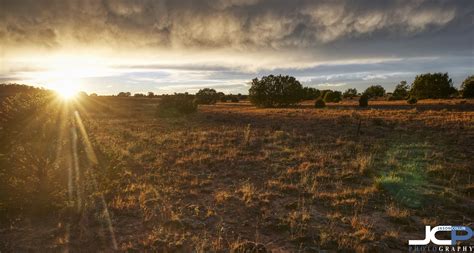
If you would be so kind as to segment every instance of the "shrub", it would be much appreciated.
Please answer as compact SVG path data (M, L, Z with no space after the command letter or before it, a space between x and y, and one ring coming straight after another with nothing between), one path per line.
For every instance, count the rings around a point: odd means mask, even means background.
M345 98L349 98L351 99L357 95L357 89L353 88L351 88L347 89L343 94L344 99Z
M220 102L223 102L224 103L228 101L227 97L226 96L222 96L221 98L220 96Z
M449 78L448 73L436 73L432 74L427 72L427 74L417 75L413 83L410 91L410 95L418 99L437 98L448 98L452 94L456 92L452 84L452 80Z
M367 107L368 106L368 102L369 98L366 94L363 94L359 99L359 106L363 107Z
M309 87L304 87L303 90L303 99L307 100L316 99L321 96L321 91L315 88Z
M406 99L409 95L409 86L408 86L406 81L401 81L400 84L397 85L392 95L389 100L402 100Z
M463 99L464 98L474 98L474 75L473 75L471 76L470 76L464 80L461 86L461 91Z
M368 96L368 98L383 97L385 94L385 89L380 85L373 85L369 87L364 91L364 94Z
M131 95L131 93L129 92L120 92L116 95L119 97L130 97Z
M322 98L318 98L315 102L315 108L324 108L326 105L323 99Z
M231 96L230 99L231 102L235 103L239 102L239 100L237 96Z
M414 97L409 97L411 98L407 99L407 103L410 104L416 104L417 103L417 99Z
M163 117L168 117L179 116L193 113L197 111L197 104L191 95L185 94L176 94L172 95L163 95L158 104L157 111L158 116Z
M342 99L342 93L339 91L329 91L328 93L327 91L324 97L324 102L332 102L337 103L341 101Z
M207 88L206 88L199 90L196 94L196 102L199 104L215 104L219 98L219 94L213 89Z
M5 213L16 214L28 211L38 214L45 214L58 209L61 204L65 201L55 187L66 187L64 180L60 180L63 170L59 170L57 164L61 159L55 160L55 155L59 147L63 148L64 139L59 139L60 135L57 126L58 116L62 112L54 101L54 93L41 89L34 90L21 91L15 95L4 99L0 105L0 153L0 217L7 217Z
M257 78L253 79L251 87L249 90L249 96L251 103L257 106L262 107L284 107L294 105L301 101L303 98L303 88L299 81L294 78L295 77L278 75L279 76L268 75L270 76L265 76L260 80Z

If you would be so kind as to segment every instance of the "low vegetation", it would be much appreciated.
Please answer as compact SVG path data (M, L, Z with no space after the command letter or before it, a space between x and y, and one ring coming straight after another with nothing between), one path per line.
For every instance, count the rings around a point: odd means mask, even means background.
M356 99L324 104L321 94L317 100L305 101L293 108L258 108L243 98L238 103L220 102L197 105L193 95L181 94L153 97L84 96L69 102L59 101L48 91L35 89L30 93L23 93L3 98L0 113L0 173L1 251L135 251L180 252L305 251L356 251L379 252L406 251L406 238L420 238L425 225L456 224L474 215L471 159L474 155L469 136L474 135L474 100L418 100L417 106L410 106L404 101L371 100L364 94L367 109L360 109ZM326 105L324 110L317 110L318 104Z

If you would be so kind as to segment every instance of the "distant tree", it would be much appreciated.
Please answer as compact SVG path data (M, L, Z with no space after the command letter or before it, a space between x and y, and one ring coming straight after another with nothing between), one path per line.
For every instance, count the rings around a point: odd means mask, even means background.
M463 99L464 98L474 98L474 75L471 75L464 80L461 86L461 91Z
M409 94L409 86L408 86L406 81L401 81L400 84L397 85L390 99L393 100L403 100L408 98Z
M320 97L321 93L318 89L311 87L304 87L303 90L303 99L307 100L318 99L316 98Z
M218 96L217 100L220 100L222 102L226 102L228 98L227 97L225 94L226 93L221 92L217 92L217 98ZM226 101L223 101L224 100Z
M367 94L364 93L364 95L363 93L359 99L359 106L363 107L367 107L368 106L368 102L369 98Z
M341 101L342 99L342 93L339 91L330 91L325 93L324 100L325 103L332 102L337 103Z
M229 95L230 101L233 103L238 103L239 101L239 100L238 96L233 95Z
M380 85L373 85L369 87L364 91L364 94L368 96L368 98L370 98L383 97L385 94L385 89Z
M196 102L199 104L215 104L219 98L219 96L217 92L213 89L209 88L205 88L200 90L196 93Z
M88 97L88 94L86 92L82 91L81 91L77 93L77 96L80 97Z
M323 98L325 97L326 93L331 92L333 91L331 90L327 89L325 90L321 90L320 93L320 97Z
M134 97L144 97L146 96L142 93L136 93L135 92Z
M326 105L323 99L321 97L319 98L315 101L315 108L324 108Z
M251 102L255 105L261 107L284 107L294 105L301 101L303 98L303 88L299 81L297 81L294 77L290 76L285 76L279 75L277 76L271 75L265 76L260 79L256 78L252 80L251 88L249 90L249 97Z
M96 93L92 93L88 96L92 97L96 97L99 95Z
M129 92L119 92L117 96L120 97L127 97L131 96L131 93Z
M453 86L452 81L449 77L447 73L436 73L432 74L430 73L425 73L427 74L417 75L411 87L410 95L418 99L437 98L447 98L451 95L456 91Z
M347 89L343 94L344 99L345 98L349 98L351 99L356 96L357 96L357 89L353 88L351 88Z
M147 97L151 98L155 97L155 96L154 92L148 92Z

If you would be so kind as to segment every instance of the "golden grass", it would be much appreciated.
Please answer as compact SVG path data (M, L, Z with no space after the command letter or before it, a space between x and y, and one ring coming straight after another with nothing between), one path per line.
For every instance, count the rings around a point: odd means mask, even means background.
M100 191L105 193L120 250L145 250L165 252L221 252L259 245L275 251L296 251L300 249L337 250L405 250L406 243L399 238L418 238L425 222L432 222L437 214L443 224L457 223L459 217L466 214L474 204L469 191L472 187L471 142L474 135L474 103L470 100L462 104L458 100L422 101L414 107L403 102L371 101L368 110L355 107L357 101L348 101L338 104L329 104L327 109L315 110L308 101L298 108L256 108L247 103L221 103L211 106L200 106L198 114L186 117L161 119L154 116L157 99L97 98L83 105L84 124L99 159ZM89 250L107 249L107 244L88 245ZM70 245L74 248L83 242L76 238ZM89 231L99 231L101 226L92 224ZM4 238L11 238L12 234L4 233ZM390 177L401 178L395 183ZM59 235L64 230L57 228ZM16 244L13 248L24 247Z

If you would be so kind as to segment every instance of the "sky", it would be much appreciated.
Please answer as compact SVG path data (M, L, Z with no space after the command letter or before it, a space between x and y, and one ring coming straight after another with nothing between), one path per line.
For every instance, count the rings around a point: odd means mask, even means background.
M20 83L55 89L70 87L90 93L115 94L121 91L136 93L154 92L158 94L178 92L194 92L207 87L228 93L247 93L252 79L271 74L293 75L304 85L321 89L344 90L355 87L360 91L371 85L380 84L390 91L402 80L412 83L416 75L429 72L448 72L457 88L467 76L474 74L474 1L470 0L388 0L384 1L372 0L351 1L335 0L322 1L308 0L101 0L0 0L0 83Z

